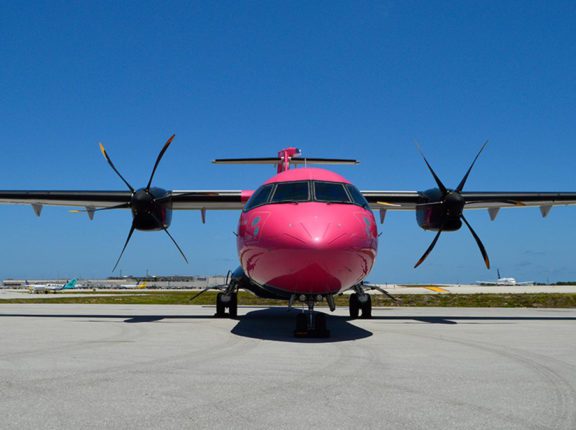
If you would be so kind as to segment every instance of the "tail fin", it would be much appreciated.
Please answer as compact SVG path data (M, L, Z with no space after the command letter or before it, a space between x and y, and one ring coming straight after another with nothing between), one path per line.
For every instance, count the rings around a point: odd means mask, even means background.
M278 173L288 170L291 165L324 164L342 164L353 165L358 164L358 160L348 159L314 158L296 158L301 156L301 152L299 148L290 147L282 150L278 153L278 157L252 158L217 159L212 162L215 164L269 164L276 165Z
M75 288L77 281L77 279L75 278L69 281L64 285L63 289L71 289Z
M143 282L138 284L137 287L139 289L143 289L147 288L147 281L145 281Z

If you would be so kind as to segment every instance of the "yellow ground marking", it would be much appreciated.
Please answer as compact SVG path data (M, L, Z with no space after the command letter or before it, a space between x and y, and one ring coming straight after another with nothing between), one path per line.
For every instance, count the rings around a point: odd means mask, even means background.
M423 287L425 288L432 291L439 293L449 293L449 291L440 287L430 286L426 286L428 287Z

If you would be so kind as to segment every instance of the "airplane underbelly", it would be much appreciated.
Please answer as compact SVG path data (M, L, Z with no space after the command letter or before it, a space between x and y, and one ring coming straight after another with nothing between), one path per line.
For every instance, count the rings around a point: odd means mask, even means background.
M247 246L241 252L241 264L247 276L259 284L269 286L289 293L306 294L333 294L343 291L360 282L368 275L374 263L375 253L374 249L352 250L342 250L326 251L297 249L269 250L258 247Z

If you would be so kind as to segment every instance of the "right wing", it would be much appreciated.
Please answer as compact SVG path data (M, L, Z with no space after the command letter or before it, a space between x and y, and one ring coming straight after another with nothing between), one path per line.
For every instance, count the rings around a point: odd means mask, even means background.
M576 205L576 193L572 192L462 192L461 195L466 200L465 209L481 209L496 210L502 208L517 207L515 208L530 207L540 207L543 213L548 211L552 206L569 205ZM425 205L429 201L423 193L415 191L361 191L364 196L369 203L371 208L375 210L416 210L419 205Z

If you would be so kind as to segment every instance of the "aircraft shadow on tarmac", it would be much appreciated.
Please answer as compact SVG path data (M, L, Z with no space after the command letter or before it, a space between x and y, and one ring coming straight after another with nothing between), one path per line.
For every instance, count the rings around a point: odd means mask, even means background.
M273 308L265 308L252 311L243 316L238 320L238 324L230 332L239 336L267 340L286 342L309 343L330 343L362 339L373 335L373 333L350 323L350 319L346 317L330 315L326 314L327 326L330 331L330 336L326 338L298 338L294 337L293 332L295 328L296 315L300 310L275 307Z

